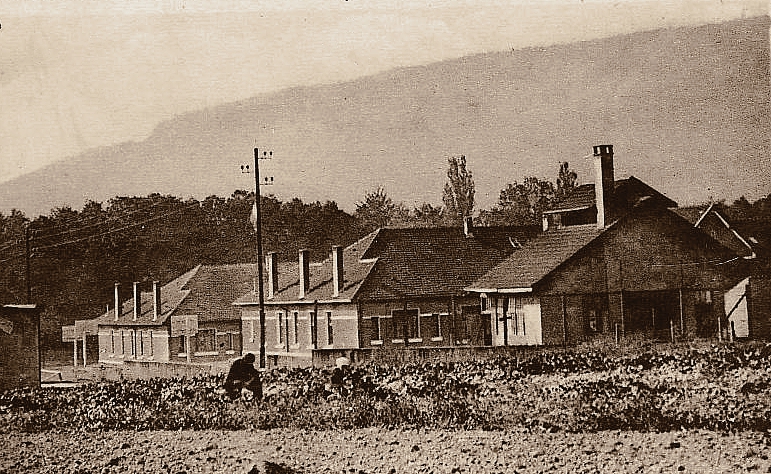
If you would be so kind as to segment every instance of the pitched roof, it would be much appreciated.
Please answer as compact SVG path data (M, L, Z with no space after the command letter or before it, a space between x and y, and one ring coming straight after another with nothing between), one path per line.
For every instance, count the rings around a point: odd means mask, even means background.
M108 311L101 316L94 319L92 324L103 326L161 326L189 293L185 287L189 280L197 273L201 266L199 265L165 285L161 287L161 309L157 320L153 322L153 292L141 292L141 314L134 321L133 314L134 298L122 302L119 319L115 321L114 310Z
M353 298L360 286L375 264L375 260L362 260L365 252L377 234L376 230L358 241L343 249L343 288L337 297L333 297L332 262L331 257L319 263L310 263L309 268L309 287L306 291L302 302L311 303L315 301L348 301ZM299 268L297 263L285 265L279 272L277 288L273 298L265 299L265 304L272 305L299 301ZM250 290L234 301L234 305L249 305L258 304L258 294Z
M630 209L644 197L652 198L665 208L676 208L678 204L633 176L628 178L614 181L614 203L625 209ZM545 214L556 213L590 208L596 205L595 185L591 183L577 186L566 196L556 202Z
M113 326L118 325L138 326L163 325L171 315L198 315L198 322L229 320L240 321L240 312L231 305L236 298L254 287L254 281L257 270L257 264L199 265L165 285L161 289L161 313L156 321L153 321L153 298L152 291L141 293L141 315L134 321L133 314L133 297L123 302L120 318L115 322L114 311L109 311L95 320L98 325Z
M441 228L384 228L376 230L343 250L345 287L337 299L332 297L332 266L331 259L310 266L310 289L302 301L310 303L316 300L322 302L387 299L454 294L461 292L464 286L478 278L513 252L515 248L537 234L538 227L486 227L474 228L472 237L466 237L462 228L445 227ZM298 301L299 276L296 267L290 275L281 275L279 289L273 299L265 300L266 305L272 305ZM249 293L236 300L236 305L250 305L258 303L256 296Z
M377 264L362 288L359 297L363 299L386 299L454 294L462 292L463 288L502 261L520 246L537 234L538 227L474 227L472 237L467 237L461 228L424 228L382 229L365 254L367 258L377 258Z
M692 224L696 224L702 216L707 208L706 206L690 206L686 207L682 207L671 210Z
M713 203L707 206L692 207L689 213L676 212L677 214L684 218L696 227L700 228L708 232L710 236L719 241L724 246L732 249L741 255L747 258L754 258L757 245L757 238L754 243L749 237L753 237L746 226L738 225L729 222L725 215L719 211L717 204ZM723 231L714 231L714 226ZM697 210L701 212L694 218Z
M524 245L505 260L466 288L467 291L476 291L493 292L501 290L529 289L565 261L600 235L609 228L601 229L594 224L589 224L555 229L541 234Z

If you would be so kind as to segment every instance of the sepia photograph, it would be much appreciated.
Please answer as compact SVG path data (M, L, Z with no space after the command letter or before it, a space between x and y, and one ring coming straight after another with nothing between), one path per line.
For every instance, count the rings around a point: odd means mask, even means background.
M0 0L0 473L213 473L278 474L771 472L771 171L771 3L758 0Z

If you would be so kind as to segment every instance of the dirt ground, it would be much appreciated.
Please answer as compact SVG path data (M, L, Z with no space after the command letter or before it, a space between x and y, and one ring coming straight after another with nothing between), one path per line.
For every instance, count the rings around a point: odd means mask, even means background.
M288 430L219 432L215 431L143 432L10 434L0 435L0 472L87 473L151 472L156 473L249 473L256 466L264 473L265 461L281 464L298 473L523 473L557 472L562 473L673 472L708 473L771 472L770 449L766 438L757 432L725 435L704 431L659 433L613 432L585 434L461 431L413 431L365 429L348 431L306 432Z

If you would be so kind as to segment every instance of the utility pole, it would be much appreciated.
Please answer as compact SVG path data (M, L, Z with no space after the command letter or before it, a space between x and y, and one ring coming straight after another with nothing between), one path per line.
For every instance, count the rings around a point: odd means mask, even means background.
M255 200L254 208L255 210L255 216L254 227L256 232L258 260L258 290L259 312L260 336L259 368L266 368L265 332L264 284L263 281L263 253L261 229L260 177L259 174L259 159L271 159L273 152L269 152L263 151L262 158L259 154L258 148L254 148ZM249 173L249 165L241 165L242 173ZM273 179L265 177L265 185L272 184Z
M25 227L25 278L26 282L27 304L32 304L31 287L31 266L30 243L30 227L31 223L27 223Z

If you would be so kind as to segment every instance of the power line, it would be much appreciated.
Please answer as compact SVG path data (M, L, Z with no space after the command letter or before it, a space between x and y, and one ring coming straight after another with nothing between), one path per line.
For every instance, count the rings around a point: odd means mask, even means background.
M34 251L49 249L84 241L118 232L161 219L199 205L199 203L194 203L168 213L122 227L105 232L81 238L44 246L34 247Z
M109 217L100 222L88 225L51 234L41 235L34 235L35 239L46 239L69 233L76 232L93 227L99 226L104 224L123 219L134 214L152 209L154 207L164 203L162 202L156 202L144 208L138 209L113 217ZM76 224L83 221L91 221L103 216L92 216L94 217L85 218L81 220L68 221L63 224L70 224L68 225Z
M136 209L114 217L108 217L99 222L75 228L49 234L37 234L34 232L42 229L33 229L33 238L36 240L42 240L60 236L66 234L72 233L122 220L130 216L139 212L147 211L161 204L168 204L164 201L159 201L140 209ZM92 221L104 216L93 216L64 222L63 224L72 225L81 222ZM15 243L9 243L0 247L0 251L23 245L25 241L17 239ZM56 222L56 220L49 217L45 218L52 222ZM35 221L30 221L34 226ZM110 211L103 211L106 213ZM7 260L2 260L2 262Z

